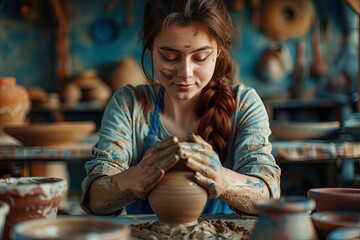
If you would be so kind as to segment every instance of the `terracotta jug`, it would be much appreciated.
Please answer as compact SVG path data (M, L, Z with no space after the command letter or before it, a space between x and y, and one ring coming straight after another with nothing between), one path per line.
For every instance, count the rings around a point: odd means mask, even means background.
M0 77L0 136L4 136L6 135L3 131L3 126L7 124L23 124L25 120L26 116L30 109L30 104L29 95L25 88L16 84L16 78L12 77Z
M315 209L315 202L314 200L299 196L300 197L291 197L276 199L270 199L258 201L256 205L260 213L256 224L252 233L251 240L261 240L265 239L272 240L296 240L301 239L314 240L318 239L315 228L311 220L310 216L308 216L307 211Z
M198 218L201 214L208 198L208 195L206 190L195 182L193 172L185 170L170 170L166 174L159 184L149 193L148 200L153 210L158 217L160 222L170 225L176 225L181 224L185 226L191 226L198 223Z
M67 189L67 184L66 180L60 178L38 177L22 177L18 178L12 178L0 179L0 201L4 201L8 203L10 207L10 211L7 218L2 239L12 239L10 234L15 224L26 220L42 218L56 218L59 205L63 194Z

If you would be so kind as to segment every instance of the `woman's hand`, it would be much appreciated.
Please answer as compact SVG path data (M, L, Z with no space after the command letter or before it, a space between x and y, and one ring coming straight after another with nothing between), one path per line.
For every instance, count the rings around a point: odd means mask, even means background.
M134 185L130 188L137 193L138 197L145 198L148 192L162 179L165 174L165 172L175 165L179 160L179 151L178 138L174 137L170 137L162 141L155 143L151 148L147 150L139 164L133 167L134 172L132 181Z
M185 165L195 172L195 178L198 184L199 184L208 190L209 198L216 198L220 196L224 188L223 172L222 166L220 162L218 154L213 150L211 145L204 140L198 135L190 134L188 138L188 142L180 142L180 158L185 160Z

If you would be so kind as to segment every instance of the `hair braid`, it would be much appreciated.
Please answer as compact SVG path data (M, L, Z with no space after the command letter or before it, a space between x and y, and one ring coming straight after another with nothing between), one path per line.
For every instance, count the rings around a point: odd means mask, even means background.
M227 142L230 136L233 127L230 118L234 111L236 106L233 91L226 83L221 80L213 80L204 88L197 110L198 115L201 116L200 122L198 128L198 132L202 137L205 140L211 144L213 148L219 155L222 162L225 160L227 152Z

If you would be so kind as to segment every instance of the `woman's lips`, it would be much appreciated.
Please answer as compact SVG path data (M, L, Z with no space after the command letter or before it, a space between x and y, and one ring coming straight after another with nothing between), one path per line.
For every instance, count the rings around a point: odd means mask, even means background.
M175 84L175 85L179 91L186 92L190 91L192 87L192 85Z

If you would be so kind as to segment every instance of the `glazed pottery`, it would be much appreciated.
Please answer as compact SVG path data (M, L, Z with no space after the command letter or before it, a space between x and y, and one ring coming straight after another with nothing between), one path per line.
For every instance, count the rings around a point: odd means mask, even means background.
M360 235L360 213L352 212L340 212L330 211L326 211L324 212L316 212L312 214L312 220L320 238L321 239L326 239L329 233L334 230L341 227L354 227L358 228Z
M194 172L183 170L171 170L166 173L164 177L156 187L149 193L148 198L150 204L153 210L158 217L160 222L170 225L175 225L182 224L186 226L191 226L198 223L198 217L200 216L207 201L208 197L207 191L196 183L194 179Z
M360 238L360 232L358 227L340 227L330 232L327 236L327 240L359 240Z
M3 136L7 135L3 132L3 127L8 124L12 124L19 125L24 123L26 116L30 109L30 101L28 92L25 88L16 84L16 78L12 77L0 77L0 136Z
M317 235L311 219L307 214L307 211L314 209L315 205L314 200L303 197L289 197L286 198L262 200L257 202L256 206L260 213L256 224L252 233L251 239L256 240L280 240L284 239L289 240L308 239L306 240L317 239Z
M9 234L15 224L27 220L41 218L56 218L59 205L63 194L67 189L67 183L64 179L44 177L22 177L18 178L12 178L0 179L0 200L8 203L10 207L10 211L7 218L4 231L3 239L9 239Z
M57 240L69 239L76 240L88 240L92 239L109 240L125 240L130 239L130 235L131 231L128 225L123 224L103 218L91 216L60 216L55 219L34 219L17 224L14 228L12 234L15 240L25 239L32 240L46 240L50 239Z
M6 220L7 214L8 216L9 210L10 208L8 203L3 201L0 201L0 236L2 236Z
M38 123L26 124L18 126L14 126L10 125L4 127L4 131L9 135L18 140L25 146L56 146L65 145L78 142L91 133L96 129L95 123L91 121L86 121L84 122L79 121L75 122L66 122L44 123Z
M318 212L325 211L343 211L360 212L360 188L315 188L311 189L307 192L308 197L314 199L316 202L316 209Z

